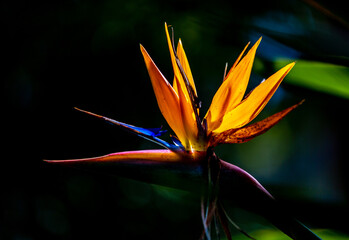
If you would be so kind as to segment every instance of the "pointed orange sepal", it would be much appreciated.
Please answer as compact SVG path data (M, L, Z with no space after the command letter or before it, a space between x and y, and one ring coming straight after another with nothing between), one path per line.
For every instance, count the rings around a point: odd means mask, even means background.
M209 144L211 146L215 146L220 144L243 143L249 141L258 136L266 132L280 121L289 113L305 101L303 99L301 102L275 114L263 120L245 127L238 129L231 129L218 134L213 134Z
M197 98L197 93L194 81L190 67L186 54L184 50L183 45L181 40L180 38L177 47L177 55L183 69L189 82L190 86L193 91L193 93Z
M189 142L185 143L181 143L184 145L191 145L192 143L196 143L198 140L198 130L195 118L190 101L187 96L183 93L182 88L178 88L178 93L180 101L178 102L180 103L181 117L185 132L186 132L187 139L185 139Z
M220 133L230 129L235 129L240 128L245 125L252 121L262 110L268 102L273 95L284 78L292 68L295 64L294 62L289 64L271 76L266 80L261 83L252 91L248 95L244 100L233 109L225 114L223 117L221 125L217 128L212 131L215 133Z
M247 44L236 60L231 68L229 72L231 72L237 65L240 61L244 53L250 44L250 42L247 43ZM228 78L223 79L225 80Z
M143 55L148 71L152 84L157 101L159 107L162 114L166 120L169 125L176 134L179 139L186 148L184 144L186 137L185 131L182 122L178 120L178 116L181 116L181 110L179 101L179 97L170 84L162 74L153 61L147 52L142 45L140 45L141 51Z
M219 127L225 114L230 111L236 106L240 103L245 93L249 80L251 72L256 51L261 41L261 37L242 59L242 56L246 49L249 43L245 48L236 61L231 69L228 73L213 99L210 107L205 117L207 121L208 129L208 133Z
M175 77L174 79L173 86L177 94L179 85L182 89L185 95L190 99L190 95L187 88L184 77L188 80L190 88L193 90L192 95L193 93L196 97L196 91L194 82L192 74L190 68L181 40L179 40L177 48L177 52L175 52L173 43L173 39L171 39L168 29L168 26L166 22L165 24L165 28L166 36L170 53L172 65L173 67ZM180 71L182 70L183 72Z

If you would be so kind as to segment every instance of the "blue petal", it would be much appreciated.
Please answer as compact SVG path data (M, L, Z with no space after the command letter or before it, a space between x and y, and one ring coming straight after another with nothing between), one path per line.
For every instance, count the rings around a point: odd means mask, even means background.
M162 130L162 128L143 128L120 122L106 117L83 110L76 108L74 108L80 111L88 114L102 119L108 122L116 125L122 127L127 130L138 135L140 137L144 138L160 145L170 150L177 151L181 145L181 143L179 147L175 141L174 143L176 144L171 144L157 137L167 132L166 130ZM180 143L178 139L177 141Z
M146 128L136 127L131 125L127 125L138 131L144 133L144 134L149 136L156 137L160 136L166 133L168 131L166 130L162 130L162 127L158 128Z
M184 150L185 149L181 142L179 140L176 136L172 136L172 134L170 137L176 147L177 146L179 148Z

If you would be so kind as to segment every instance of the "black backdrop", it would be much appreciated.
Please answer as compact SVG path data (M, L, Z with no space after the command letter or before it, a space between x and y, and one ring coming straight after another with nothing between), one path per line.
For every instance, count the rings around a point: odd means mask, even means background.
M335 54L344 56L340 63L347 66L348 46L336 45L339 36L323 37L328 29L316 28L325 22L343 37L348 37L348 30L345 24L339 22L303 1L234 2L215 1L109 1L59 1L54 3L33 1L9 1L1 3L2 35L2 81L5 105L2 111L3 127L3 156L1 160L2 212L0 239L134 239L138 238L167 239L197 239L201 232L199 199L187 193L119 178L46 164L42 159L64 159L96 156L118 151L157 147L117 128L74 110L75 106L139 126L150 127L167 126L158 109L139 48L139 43L143 44L168 79L173 79L163 26L165 21L174 26L176 37L182 37L205 111L221 81L225 62L232 63L247 42L263 35L251 82L255 85L275 70L272 64L279 56L300 59L324 60L326 56ZM275 195L292 209L298 217L313 227L348 231L343 220L348 212L348 189L346 141L348 131L346 124L347 99L295 86L285 82L263 116L269 115L305 98L307 102L288 118L280 128L276 127L264 140L253 140L250 145L225 146L217 149L223 158L245 168L259 179ZM273 228L262 219L234 208L231 214L248 231ZM342 18L347 16L341 2L321 1L323 5ZM268 149L265 159L272 157L270 161L258 162L257 156L264 143ZM274 43L285 46L287 50L266 47ZM309 31L309 18L313 28ZM250 162L243 161L251 156Z

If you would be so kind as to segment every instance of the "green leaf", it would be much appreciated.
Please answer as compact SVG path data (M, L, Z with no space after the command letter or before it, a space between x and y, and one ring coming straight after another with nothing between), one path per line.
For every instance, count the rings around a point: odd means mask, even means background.
M290 238L286 235L281 232L282 231L271 229L260 229L252 232L251 231L251 235L257 239L274 240L289 240ZM348 239L348 235L346 235L342 233L328 229L322 229L318 230L313 231L320 236L322 239L327 240L343 240ZM246 240L245 236L239 233L236 233L233 237L234 240ZM224 237L223 240L225 240Z
M292 70L285 79L286 82L292 84L302 87L317 91L323 92L329 94L349 99L349 68L344 66L320 62L312 61L301 60L297 60L295 67ZM274 62L275 69L279 69L286 65L291 60L279 59Z

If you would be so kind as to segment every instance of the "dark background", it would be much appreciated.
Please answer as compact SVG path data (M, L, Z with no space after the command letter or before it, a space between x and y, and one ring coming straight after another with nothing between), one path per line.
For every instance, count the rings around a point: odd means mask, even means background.
M339 239L348 233L347 222L349 197L347 143L348 129L347 122L349 91L348 55L349 26L345 1L160 1L154 0L108 1L64 1L56 2L22 1L9 1L1 3L2 35L2 81L5 105L2 110L3 128L3 156L1 160L2 216L0 223L0 239L198 239L202 230L200 215L200 199L188 193L125 179L46 164L42 159L60 159L90 157L119 151L156 148L156 146L105 123L76 111L72 107L78 107L138 126L149 127L167 126L158 108L139 48L139 42L145 47L168 80L172 80L173 75L164 30L164 21L174 26L176 37L181 37L189 59L204 113L222 80L225 62L232 64L247 42L254 42L262 35L263 39L258 49L249 90L286 63L297 60L293 75L287 78L258 119L263 118L305 99L307 101L266 134L244 144L217 147L216 151L221 158L245 169L257 178L275 197L281 201L302 221L319 232L326 239ZM270 224L261 218L230 206L228 210L233 219L258 239L270 239L278 233ZM232 229L235 237L245 238Z

